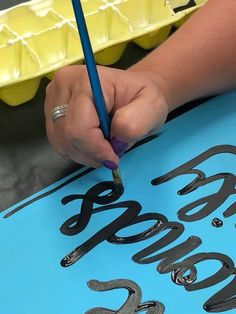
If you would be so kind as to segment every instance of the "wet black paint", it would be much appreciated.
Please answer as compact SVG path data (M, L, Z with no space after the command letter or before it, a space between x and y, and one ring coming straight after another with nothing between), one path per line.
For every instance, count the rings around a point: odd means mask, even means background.
M189 285L195 282L197 278L197 272L196 267L188 265L185 267L178 268L173 271L172 272L171 277L172 281L178 285L184 286ZM190 272L187 274L185 273Z
M89 239L75 249L64 258L61 262L61 266L69 266L79 260L100 243L106 240L114 244L130 244L142 241L158 235L165 231L164 236L147 247L135 254L132 258L135 262L142 264L154 263L160 261L157 267L157 271L162 274L171 273L172 279L176 284L184 286L186 290L190 291L207 288L224 280L233 274L234 270L234 266L232 260L227 256L216 252L210 253L199 253L191 256L179 262L178 260L191 252L201 245L201 239L193 235L181 243L169 249L158 254L153 254L174 242L184 233L184 227L182 223L176 222L169 222L165 216L157 213L150 213L140 214L142 207L138 202L132 201L120 202L108 205L109 202L117 200L124 191L120 191L115 196L113 182L109 182L100 183L89 189L87 193L68 196L62 199L62 203L65 204L78 199L82 201L80 214L74 216L68 220L62 225L61 230L64 234L73 235L82 231L87 226L92 215L107 210L117 208L126 208L125 212L112 222L102 229ZM195 282L197 279L197 269L194 265L205 260L219 260L222 264L221 269L215 274L199 282ZM155 223L146 230L132 236L124 237L118 237L115 233L129 226L151 220ZM105 204L94 209L94 204ZM225 300L224 306L230 306ZM190 273L185 275L188 271Z
M163 304L157 301L150 301L143 303L141 303L142 296L142 292L139 286L134 282L130 280L124 279L118 279L105 282L101 282L96 280L92 280L88 282L89 288L95 291L108 291L116 289L124 289L128 290L128 297L125 303L121 306L119 310L112 310L105 308L98 307L90 310L84 314L133 314L142 312L146 310L146 314L164 314L165 309Z
M135 254L131 259L140 264L147 264L159 261L156 269L160 274L170 273L173 281L177 284L183 286L188 291L203 289L213 286L235 274L235 267L233 261L226 255L216 252L205 252L199 253L189 256L189 254L202 244L201 239L195 236L190 237L178 244L160 253L157 252L173 243L183 235L184 231L183 223L170 221L165 216L155 212L141 214L142 207L140 203L132 200L119 202L116 202L123 193L122 189L117 189L112 181L100 183L94 186L84 194L69 195L61 200L64 205L70 202L78 200L82 201L81 207L78 214L67 220L61 227L61 232L66 235L74 235L83 231L88 224L92 215L108 210L118 208L125 210L119 217L96 233L90 238L76 248L62 259L61 266L69 266L83 257L99 244L106 240L113 244L121 244L126 245L146 240L152 237L160 237L164 232L164 235L145 248ZM152 180L152 185L157 185L165 182L183 174L195 174L196 178L177 193L181 195L189 193L198 188L212 182L219 180L223 181L219 191L187 205L179 210L179 219L187 221L193 221L201 219L207 216L225 202L229 196L236 193L235 187L236 179L235 175L228 173L221 173L206 177L205 173L195 167L212 156L223 153L227 153L236 154L236 147L231 145L220 145L210 149L163 176ZM204 309L209 312L222 312L226 309L232 309L236 308L236 301L234 296L236 293L236 287L233 291L230 283L208 300L204 305ZM198 271L195 265L208 260L214 260L220 262L222 266L216 273L198 282ZM144 221L152 221L153 225L147 229L131 236L118 236L117 233L127 227L138 224ZM236 212L235 202L224 213L225 217L229 216ZM200 204L204 205L199 211L191 215L186 214ZM179 262L179 260L188 254L188 257ZM125 313L123 312L112 312L115 313ZM94 205L103 205L97 207Z
M107 240L111 243L116 244L127 244L134 243L145 240L151 237L159 232L165 228L166 228L167 218L163 215L156 213L146 213L138 216L133 219L127 226L135 225L142 222L147 221L156 221L156 223L152 226L146 230L142 231L142 232L132 236L126 237L117 236L116 234L111 235ZM118 231L120 231L124 228L120 228L120 230ZM172 239L171 242L173 241Z
M194 168L211 157L220 154L227 154L227 153L236 155L236 147L232 145L220 145L211 148L196 157L173 170L162 176L152 180L151 183L155 186L173 179L181 175L188 174L196 174L197 176L194 180L178 192L179 195L183 195L191 192L214 181L222 181L222 184L218 192L199 199L185 206L178 211L178 216L180 220L190 222L200 220L206 217L212 213L218 208L232 195L236 193L236 176L231 173L220 173L207 177L202 171ZM223 214L225 218L232 216L236 213L236 201L231 206L226 209ZM200 205L200 209L192 214L190 212L195 210Z
M234 263L231 258L224 254L219 253L215 252L207 252L202 253L198 253L194 255L190 256L183 261L183 264L189 265L193 266L201 262L207 261L208 260L212 260L219 261L222 265L220 269L214 274L209 277L198 282L196 282L190 285L186 285L185 288L188 291L193 291L201 289L204 289L215 285L218 283L223 281L229 277L234 273Z
M210 298L204 303L204 309L208 312L216 313L231 310L236 308L236 276L234 276L233 280L226 286Z
M97 169L82 167L86 169L84 170L78 174L58 185L54 188L38 195L23 203L7 213L3 218L8 218L15 214L19 211L23 209L27 206L34 202L44 198L54 193L62 188L79 179L92 172ZM125 154L140 146L144 144L152 141L157 138L160 134L161 133L153 135L152 135L145 138L139 141L134 145L127 151L126 150Z
M104 207L94 209L93 207L94 203L102 205L103 204L108 204L112 203L120 198L124 191L123 185L118 185L120 186L115 185L112 181L107 181L98 184L89 189L85 194L77 194L71 195L64 197L61 201L63 205L65 205L73 201L78 200L82 200L81 210L80 208L81 213L70 218L62 225L60 229L63 234L68 235L74 235L84 230L85 227L87 226L92 215L94 213L105 210ZM108 193L104 195L99 195L106 192Z
M67 220L61 227L61 233L68 235L74 235L83 231L88 224L92 215L96 213L117 208L124 208L125 212L122 214L111 223L99 231L81 245L76 248L63 258L60 264L65 267L72 265L100 243L107 239L112 235L125 226L127 226L133 219L137 217L142 208L138 202L134 201L129 201L106 205L100 207L94 208L94 204L107 204L116 201L122 194L124 190L117 190L117 186L111 181L107 181L98 184L89 189L85 195L78 194L68 196L62 199L62 203L66 204L72 201L82 199L81 211L80 214L74 216ZM103 195L106 191L107 195Z
M211 224L212 226L218 228L223 226L223 221L218 218L214 218L213 220L212 218Z

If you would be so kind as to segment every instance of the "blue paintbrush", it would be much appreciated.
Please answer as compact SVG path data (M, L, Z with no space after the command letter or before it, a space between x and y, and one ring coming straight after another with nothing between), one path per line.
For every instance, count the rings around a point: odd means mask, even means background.
M93 95L95 107L100 121L100 127L103 133L105 138L110 141L110 120L107 112L104 98L99 78L95 61L90 40L82 7L80 0L72 0L73 8L82 46L85 61L87 69L91 87ZM115 170L112 170L113 180L115 184L122 184L119 169Z

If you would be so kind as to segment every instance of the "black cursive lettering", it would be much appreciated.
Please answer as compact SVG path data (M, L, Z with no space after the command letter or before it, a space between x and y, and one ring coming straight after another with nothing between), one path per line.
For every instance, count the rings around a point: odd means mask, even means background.
M122 288L128 290L129 295L125 303L121 306L119 310L112 310L105 308L98 307L90 310L84 314L132 314L139 313L144 311L148 314L164 314L165 309L163 304L157 301L152 301L141 303L142 292L139 286L134 282L130 280L124 279L116 279L118 280L113 280L105 282L100 282L96 280L92 280L88 282L89 288L96 291L107 291Z
M113 182L107 182L103 183L100 183L89 189L85 195L80 195L82 194L68 196L62 199L62 203L65 204L75 200L82 199L81 213L72 217L63 224L61 228L62 233L69 235L73 235L82 231L87 226L92 215L96 213L116 208L126 208L125 212L118 217L114 221L103 228L82 244L76 248L61 260L61 265L65 267L72 265L99 244L108 238L137 217L142 208L138 202L134 201L129 201L106 205L101 207L93 208L94 203L99 204L106 204L116 200L121 196L121 191L117 191L117 189ZM112 191L105 195L102 193L112 190Z
M208 312L222 312L234 309L236 308L236 276L234 276L233 280L225 287L218 292L210 298L204 303L204 309Z
M222 173L206 177L204 173L197 169L193 168L200 164L204 161L215 155L224 153L228 153L236 155L236 147L232 145L220 145L211 148L189 161L164 175L164 176L159 177L152 180L151 183L155 186L168 181L180 175L187 174L197 174L197 177L177 193L181 195L189 193L194 190L200 187L215 181L224 180L218 192L204 197L193 202L185 206L179 210L178 215L179 219L183 221L193 222L204 218L212 213L227 200L229 196L236 193L235 184L236 186L236 175L229 173ZM224 212L224 216L227 217L231 216L236 213L236 202ZM197 211L192 214L190 212L201 205L204 205Z

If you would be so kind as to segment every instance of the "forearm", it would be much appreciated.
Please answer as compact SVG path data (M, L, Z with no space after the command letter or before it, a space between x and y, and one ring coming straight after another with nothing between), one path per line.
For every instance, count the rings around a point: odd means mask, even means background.
M177 31L165 42L141 61L129 69L132 71L148 71L157 80L165 95L169 106L170 111L183 104L191 100L202 97L218 93L229 89L236 88L236 0L210 0L197 12Z

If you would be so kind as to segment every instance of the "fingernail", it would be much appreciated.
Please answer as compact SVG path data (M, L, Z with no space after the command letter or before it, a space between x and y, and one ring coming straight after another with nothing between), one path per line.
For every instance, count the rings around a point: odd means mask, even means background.
M128 148L128 144L124 142L121 141L115 137L112 137L111 142L111 144L115 153L120 157L121 157Z
M117 170L118 166L117 164L112 161L106 160L102 162L102 163L104 167L109 169L112 170Z

